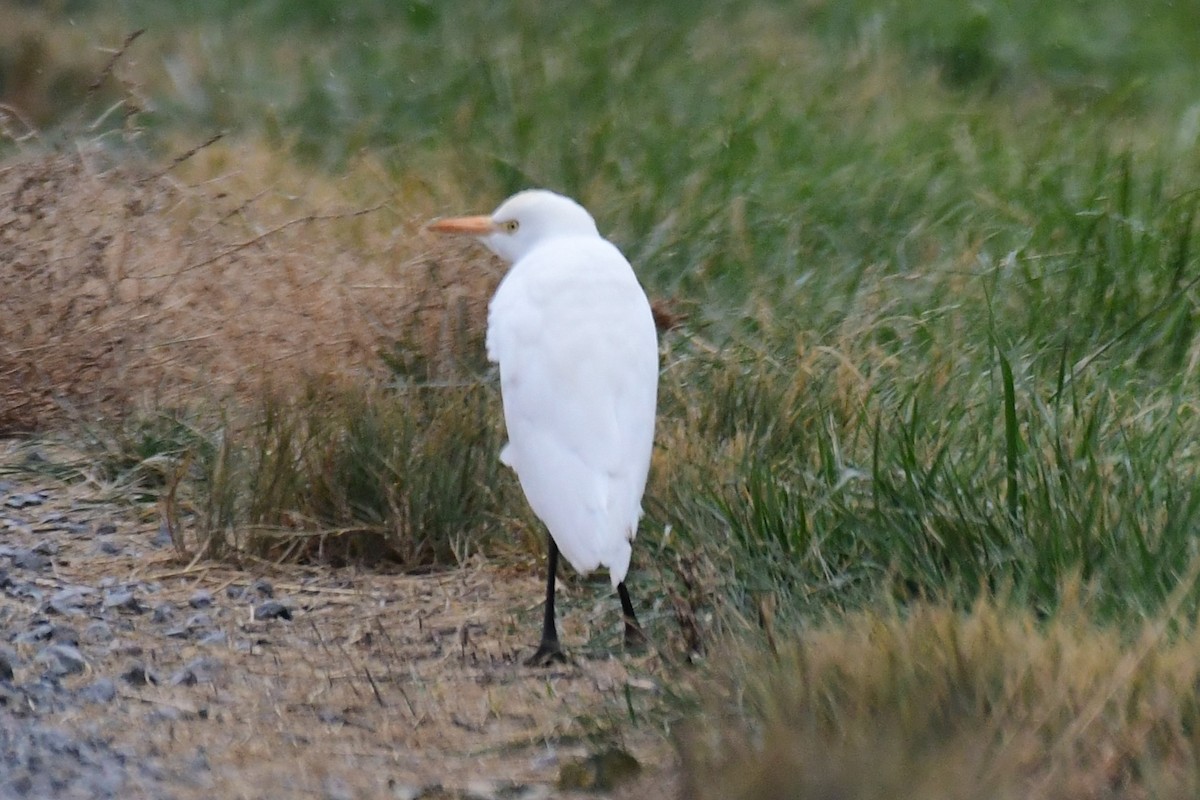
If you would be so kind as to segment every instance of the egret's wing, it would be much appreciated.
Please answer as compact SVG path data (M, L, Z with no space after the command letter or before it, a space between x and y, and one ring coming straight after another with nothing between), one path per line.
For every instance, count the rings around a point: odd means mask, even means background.
M583 572L604 563L614 573L614 582L624 576L629 556L629 542L635 531L652 448L657 376L657 340L647 300L623 256L601 239L566 239L535 251L513 267L495 296L489 314L488 355L500 364L502 392L509 443L502 457L517 473L531 506L548 527L567 560Z

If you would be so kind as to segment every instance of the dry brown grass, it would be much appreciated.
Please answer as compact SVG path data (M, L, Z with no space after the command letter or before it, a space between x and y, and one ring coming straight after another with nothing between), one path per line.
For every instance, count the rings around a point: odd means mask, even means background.
M90 92L100 102L113 102L116 81L96 79L112 77L104 72L104 65L111 55L97 46L96 31L73 23L69 16L47 8L57 3L22 4L6 3L0 6L0 100L0 133L9 138L33 136L39 128L80 109L82 102Z
M119 413L141 404L184 405L293 385L304 374L371 382L390 375L381 353L415 354L435 364L452 365L466 348L477 349L487 299L499 275L483 254L467 245L436 242L420 231L434 211L431 198L397 185L376 164L360 163L340 180L312 176L262 147L217 143L170 167L115 160L98 146L81 146L72 152L27 152L0 166L0 269L6 290L0 296L0 432L38 428L64 416Z
M724 710L709 709L725 722L692 727L683 740L685 797L749 800L780 797L929 798L1193 798L1200 783L1200 746L1195 688L1200 680L1200 636L1193 624L1150 622L1134 636L1097 625L1072 603L1049 623L985 602L966 614L941 605L861 613L809 632L773 664L743 664L735 667Z

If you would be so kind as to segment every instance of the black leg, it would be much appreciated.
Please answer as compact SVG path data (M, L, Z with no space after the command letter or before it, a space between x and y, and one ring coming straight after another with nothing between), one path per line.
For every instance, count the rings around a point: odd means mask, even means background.
M648 642L645 634L637 620L630 596L623 580L617 587L622 607L625 625L624 638L626 648L633 650L643 650Z
M548 535L548 567L547 590L542 637L536 653L525 662L527 666L548 666L553 663L565 663L567 659L560 646L556 629L554 600L556 572L559 552L553 537Z

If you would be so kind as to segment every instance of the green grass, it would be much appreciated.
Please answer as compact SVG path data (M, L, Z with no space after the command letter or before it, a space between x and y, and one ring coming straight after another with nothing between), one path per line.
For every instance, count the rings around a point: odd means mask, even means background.
M231 420L207 441L189 451L190 477L182 479L183 491L175 522L193 521L199 549L215 557L247 552L269 558L370 562L390 561L410 571L461 563L485 545L503 540L506 528L524 524L514 497L515 481L503 474L495 455L499 448L498 396L487 384L475 381L449 385L425 385L388 390L311 386L298 398L268 396L254 413Z
M1200 505L1197 213L1200 206L1200 15L1195 4L933 2L777 3L401 3L257 2L245 10L225 2L182 7L124 0L77 8L113 44L131 27L149 28L126 75L154 101L139 120L153 149L227 128L235 137L266 142L336 176L363 148L379 155L397 185L422 184L451 211L485 211L514 189L540 184L578 196L633 261L653 296L672 296L691 314L683 331L666 337L658 446L635 563L641 583L660 605L672 597L696 611L708 643L758 645L760 621L773 643L895 607L902 641L904 609L929 603L969 615L981 597L1004 606L1030 630L1054 623L1067 600L1099 637L1142 631L1147 619L1188 620L1200 610L1191 575ZM494 387L484 381L453 390L419 379L392 394L353 394L262 406L251 425L214 432L196 464L195 503L206 536L284 531L378 533L412 566L453 562L464 549L498 547L513 519L532 527L511 478L494 465L501 435ZM843 724L870 727L857 685L800 704L842 702ZM734 711L749 727L783 725L759 707ZM977 716L996 698L986 692L965 698ZM795 664L782 664L778 681L808 680ZM797 752L825 741L803 726ZM1020 648L1021 637L1008 628L1001 652ZM858 764L873 739L840 762ZM973 661L970 680L993 674ZM913 758L942 753L940 740Z
M1178 395L1164 389L1120 392L1087 373L1056 399L1055 380L1040 380L996 350L982 347L972 358L911 360L857 352L797 353L789 362L810 375L801 376L759 356L742 365L730 360L691 369L687 385L671 387L696 414L690 423L666 420L672 441L689 440L688 462L662 478L654 507L674 528L673 548L720 553L726 561L727 597L752 592L780 592L783 607L803 618L830 608L856 607L885 597L950 599L967 605L981 593L1002 592L1049 614L1066 580L1078 576L1094 595L1096 611L1109 618L1135 620L1159 607L1189 563L1200 500L1195 487L1195 412L1181 407ZM858 377L849 389L839 385L846 363L863 363L873 355L876 374Z

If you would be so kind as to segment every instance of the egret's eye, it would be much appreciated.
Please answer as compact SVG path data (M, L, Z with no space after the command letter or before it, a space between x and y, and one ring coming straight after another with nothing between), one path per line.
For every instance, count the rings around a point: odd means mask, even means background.
M500 223L500 226L503 231L507 233L515 233L519 226L519 222L513 218Z

